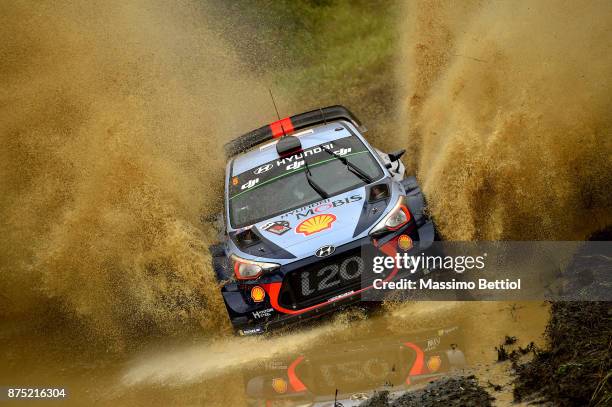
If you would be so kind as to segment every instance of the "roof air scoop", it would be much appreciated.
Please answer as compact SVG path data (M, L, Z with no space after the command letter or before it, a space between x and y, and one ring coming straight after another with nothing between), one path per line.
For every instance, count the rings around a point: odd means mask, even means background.
M276 145L277 153L282 157L291 155L300 152L302 148L299 138L292 136L284 136L280 138Z

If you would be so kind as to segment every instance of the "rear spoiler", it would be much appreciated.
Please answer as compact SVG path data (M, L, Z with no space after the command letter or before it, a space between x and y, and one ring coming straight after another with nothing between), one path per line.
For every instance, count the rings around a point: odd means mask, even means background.
M341 120L346 120L353 124L361 131L365 131L358 119L345 107L339 105L335 105L310 111L285 118L247 133L225 144L224 148L228 158L244 152L257 145L307 127L310 127L330 121Z

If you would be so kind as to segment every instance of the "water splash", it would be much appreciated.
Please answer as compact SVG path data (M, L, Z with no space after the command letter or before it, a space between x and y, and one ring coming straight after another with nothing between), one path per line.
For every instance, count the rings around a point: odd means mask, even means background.
M175 334L191 327L216 332L228 332L225 312L211 268L207 247L214 239L214 232L199 223L200 214L219 210L225 161L221 149L222 142L266 119L253 101L268 100L265 87L259 85L219 36L207 29L205 6L193 1L171 6L164 2L91 2L85 7L79 2L61 1L52 3L25 4L18 2L2 3L0 58L2 109L0 128L3 147L0 153L2 193L0 204L2 243L0 247L0 313L4 318L57 319L59 314L83 322L89 333L120 347L126 338L154 333Z
M580 240L612 223L612 195L609 186L612 182L612 109L611 42L612 4L606 1L577 4L554 1L500 3L476 1L446 4L435 1L421 1L410 5L403 39L406 53L399 72L406 91L403 122L409 125L406 139L411 168L417 171L429 199L430 210L445 237L454 240L517 239Z

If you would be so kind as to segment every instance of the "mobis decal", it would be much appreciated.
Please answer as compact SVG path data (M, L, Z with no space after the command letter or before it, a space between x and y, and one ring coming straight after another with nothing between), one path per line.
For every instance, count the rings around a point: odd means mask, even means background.
M291 228L290 225L288 221L280 220L281 221L268 222L261 228L271 233L273 233L277 235L281 235L292 229Z
M324 212L337 207L356 202L360 201L364 198L359 195L353 195L346 198L339 199L335 200L326 199L306 206L295 210L290 211L282 215L283 218L287 218L291 216L295 216L297 220L310 216L314 215L318 213Z
M333 223L336 221L336 216L332 214L323 214L321 215L317 215L307 219L300 223L296 228L296 233L300 233L306 236L331 228Z

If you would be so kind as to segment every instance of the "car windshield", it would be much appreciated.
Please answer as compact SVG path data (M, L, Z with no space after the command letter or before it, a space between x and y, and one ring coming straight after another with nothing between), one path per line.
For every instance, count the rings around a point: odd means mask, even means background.
M304 172L307 164L311 173L311 177L321 189L330 197L366 185L365 181L353 172L340 160L324 149L328 149L345 158L374 181L380 179L383 174L381 167L360 139L355 136L349 136L307 149L292 156L276 159L232 177L228 183L230 224L235 228L244 227L320 200L322 195L310 185Z

